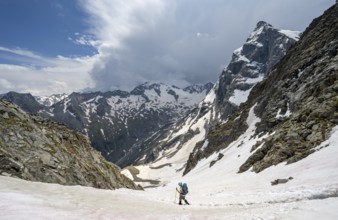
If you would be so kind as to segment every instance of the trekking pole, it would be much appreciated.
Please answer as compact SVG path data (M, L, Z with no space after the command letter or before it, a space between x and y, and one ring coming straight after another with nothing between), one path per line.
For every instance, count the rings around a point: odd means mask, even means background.
M176 204L176 195L177 193L175 189L175 197L174 204Z

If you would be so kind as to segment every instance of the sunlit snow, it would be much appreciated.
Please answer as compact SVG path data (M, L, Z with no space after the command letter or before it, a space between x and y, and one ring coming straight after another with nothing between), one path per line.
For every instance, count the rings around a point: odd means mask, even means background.
M251 90L252 89L246 90L240 90L236 89L235 91L234 89L234 95L229 98L229 101L238 106L242 103L246 102Z
M291 38L297 41L299 40L301 32L297 31L285 30L279 30L279 32L289 37L290 38Z
M113 191L77 186L63 186L55 184L36 183L3 176L0 177L0 202L1 214L0 219L231 219L235 220L248 219L300 219L315 220L319 219L334 220L338 218L337 206L338 208L338 161L335 157L338 153L338 126L333 129L329 139L317 147L317 151L299 162L287 165L281 164L265 170L257 174L250 171L241 174L237 173L239 167L250 154L250 147L260 139L249 138L255 128L254 124L259 120L251 110L247 121L250 125L246 133L228 147L221 151L225 156L209 169L209 163L215 155L203 161L185 177L181 177L181 172L175 172L176 164L158 169L152 169L151 163L147 169L152 175L167 179L161 182L162 186L155 188L147 188L143 191L137 191L122 189ZM179 181L186 181L189 186L188 200L192 205L178 206L175 188ZM288 183L272 186L271 181L280 178L287 178L294 177Z

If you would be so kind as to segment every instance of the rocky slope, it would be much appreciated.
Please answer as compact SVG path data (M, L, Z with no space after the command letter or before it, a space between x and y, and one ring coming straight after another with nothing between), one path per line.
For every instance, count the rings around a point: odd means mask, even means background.
M63 125L57 123L51 122L36 115L31 115L26 113L16 106L0 98L0 171L1 175L11 176L21 178L27 180L68 185L79 185L90 186L98 188L113 189L124 187L134 189L141 189L130 180L120 173L120 168L106 161L102 155L91 147L88 139L83 135L69 129Z
M226 118L238 108L240 104L245 102L254 85L263 80L275 64L285 55L287 51L299 38L299 32L276 29L264 21L260 21L243 46L234 51L231 62L223 71L219 79L214 87L196 109L193 110L190 114L180 121L164 131L157 134L147 140L143 144L147 147L137 160L139 164L147 163L166 155L172 155L180 149L184 147L187 151L191 151L198 141L204 140L208 131L217 124L221 124L228 119ZM177 150L167 150L173 148Z
M271 166L282 162L291 163L298 161L319 150L316 147L325 140L327 140L333 127L338 124L338 39L338 5L337 4L325 12L322 16L314 20L302 35L301 39L290 49L286 55L274 68L267 79L253 88L247 101L233 114L228 118L227 122L218 126L207 134L206 139L198 143L190 155L184 173L190 172L200 160L218 152L219 150L227 148L229 144L239 139L242 134L248 129L248 120L255 115L257 122L255 128L251 128L255 133L253 137L244 137L249 140L255 136L264 137L262 141L255 143L251 150L252 154L243 165L239 167L239 172L244 172L250 169L255 172L259 172Z

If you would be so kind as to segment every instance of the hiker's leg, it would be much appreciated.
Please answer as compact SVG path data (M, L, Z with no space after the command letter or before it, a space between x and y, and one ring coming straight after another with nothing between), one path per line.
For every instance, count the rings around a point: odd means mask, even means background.
M180 194L179 199L179 204L181 205L182 204L182 200L183 198L182 194Z
M184 200L186 204L188 204L190 203L186 200L185 195L182 195L182 200Z
M189 205L189 203L185 198L184 196L184 199L185 203Z

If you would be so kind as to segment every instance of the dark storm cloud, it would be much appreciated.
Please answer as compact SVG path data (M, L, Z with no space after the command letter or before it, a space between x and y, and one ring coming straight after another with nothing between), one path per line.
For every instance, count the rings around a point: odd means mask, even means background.
M119 88L127 90L138 84L148 81L159 81L181 86L193 83L204 83L210 81L216 81L224 66L228 63L233 51L242 45L259 20L264 20L278 28L303 31L312 19L322 14L325 9L334 4L334 0L322 0L318 1L304 0L297 1L291 0L233 0L229 1L219 0L180 0L174 1L152 0L117 1L107 0L98 2L88 0L81 3L86 3L85 9L91 16L92 33L98 38L97 44L101 57L96 63L91 71L91 75L96 84L95 90L107 90Z

